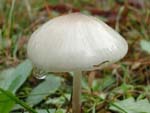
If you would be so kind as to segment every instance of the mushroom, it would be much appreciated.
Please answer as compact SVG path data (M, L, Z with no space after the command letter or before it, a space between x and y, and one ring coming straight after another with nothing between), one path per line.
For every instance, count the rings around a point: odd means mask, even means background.
M60 16L50 20L43 25L34 32L29 40L27 48L27 53L29 58L35 66L41 69L52 72L74 72L73 83L73 95L72 100L73 113L81 113L81 104L80 100L81 90L81 81L82 71L88 71L92 70L99 69L107 65L115 62L124 57L127 52L128 48L127 42L123 39L121 35L120 35L110 27L100 20L94 17L85 15L80 13L71 13L66 15Z

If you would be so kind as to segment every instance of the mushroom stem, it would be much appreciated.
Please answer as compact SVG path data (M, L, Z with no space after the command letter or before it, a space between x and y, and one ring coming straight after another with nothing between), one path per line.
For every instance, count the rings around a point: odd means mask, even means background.
M72 101L72 105L73 113L80 113L81 111L81 98L80 100L81 92L81 84L82 72L80 71L76 71L75 73L74 71L73 84L73 92Z

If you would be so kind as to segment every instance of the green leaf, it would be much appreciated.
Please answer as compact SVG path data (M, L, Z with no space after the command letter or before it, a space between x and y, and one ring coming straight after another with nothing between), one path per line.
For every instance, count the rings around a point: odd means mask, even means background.
M48 111L45 109L41 109L36 111L39 113L55 113L56 110L52 109L48 109Z
M2 88L6 90L8 90L10 86L10 85L12 82L13 81L12 77L12 73L13 73L15 69L14 68L10 68L10 69L5 70L0 73L0 88Z
M0 92L0 113L9 113L15 104L15 102L9 98L4 94L1 94Z
M63 96L52 98L49 97L47 101L44 103L48 104L52 104L58 107L58 106L61 107L62 107L62 106L66 101L66 99L69 100L71 96L72 95L65 93L67 94L63 94Z
M150 41L142 40L141 39L140 45L142 49L143 50L150 54Z
M94 91L101 90L99 91L103 90L108 87L112 85L115 81L115 79L111 76L107 76L101 79L98 79L94 80L93 85L92 83L92 88Z
M32 70L32 66L30 61L29 60L25 60L24 62L19 65L15 68L11 68L3 71L0 73L0 88L2 88L6 90L8 90L14 93L19 89L22 84L23 84L30 74Z
M122 101L114 102L114 103L110 105L110 109L113 111L116 111L120 113L150 113L150 104L148 100L146 99L134 101L136 100L133 98L129 98L127 99ZM117 105L119 107L116 107ZM115 104L116 106L114 106ZM120 108L122 109L119 109Z
M55 111L55 113L66 113L65 110L61 109L57 109L59 110Z
M60 87L61 83L61 79L58 77L56 77L52 75L48 75L46 78L46 80L44 81L32 90L30 94L27 99L27 103L28 103L32 106L38 104L40 102L49 95L53 93Z
M65 110L63 109L56 109L58 110L52 109L46 109L48 110L44 109L37 109L36 111L39 113L65 113ZM28 113L30 112L26 112L24 113Z
M11 76L13 77L11 77L12 81L10 85L8 90L13 92L14 93L17 91L26 80L30 74L32 70L32 65L30 61L28 60L26 60L18 66L17 67L14 72L13 72Z
M36 111L24 102L22 101L17 97L9 91L6 91L1 88L0 87L0 92L5 95L8 99L10 99L14 102L24 107L24 108L32 113L38 113ZM5 103L7 103L6 101ZM6 106L5 107L6 109ZM6 113L7 113L7 112L6 111Z
M32 66L29 60L26 60L15 68L11 68L3 71L0 73L0 88L2 88L4 90L8 90L12 92L13 93L15 93L25 81L30 74L32 69ZM0 93L0 113L9 113L15 104L14 100L12 100L7 96L4 94ZM5 100L2 100L3 99Z

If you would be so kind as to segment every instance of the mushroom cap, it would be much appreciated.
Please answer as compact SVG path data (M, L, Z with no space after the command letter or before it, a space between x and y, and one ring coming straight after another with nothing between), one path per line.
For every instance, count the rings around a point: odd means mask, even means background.
M110 27L106 24L100 20L94 17L85 15L80 13L73 13L61 16L60 16L50 20L43 25L34 32L29 40L27 48L27 53L29 58L33 63L37 67L44 70L52 72L57 72L78 71L82 71L93 70L101 68L100 64L104 63L105 62L109 62L109 64L115 62L124 57L127 52L128 48L128 45L121 35L120 35Z

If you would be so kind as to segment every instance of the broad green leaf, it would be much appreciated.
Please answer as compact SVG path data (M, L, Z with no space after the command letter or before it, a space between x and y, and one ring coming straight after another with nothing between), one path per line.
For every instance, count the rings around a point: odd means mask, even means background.
M12 74L11 76L13 77L11 77L12 81L10 85L8 90L13 92L14 93L17 91L26 80L30 74L32 70L32 65L30 61L29 60L25 60L24 62L17 66L15 70Z
M46 78L46 80L44 81L32 90L30 94L27 99L27 103L28 103L32 106L36 105L37 104L47 97L49 95L53 93L60 87L61 83L61 79L58 77L56 77L52 75L48 75Z
M15 102L9 98L4 94L0 93L0 113L9 113L15 104Z
M127 99L122 101L114 102L110 107L110 108L112 111L116 111L120 113L150 113L150 104L148 100L147 99L139 100L135 101L134 98L129 98ZM116 107L117 105L119 107ZM115 104L116 106L114 106ZM122 109L119 109L120 108ZM125 111L122 111L123 110Z
M30 74L32 69L32 66L29 60L26 60L15 68L11 68L3 71L0 73L0 88L5 89L3 90L8 90L13 93L15 93L25 81ZM9 113L13 107L15 103L14 101L9 98L4 94L0 93L0 108L0 113ZM2 101L1 100L2 99L7 100L6 102ZM5 110L7 111L4 111ZM2 111L4 112L1 112Z
M12 77L12 73L13 73L15 69L14 68L10 68L10 69L5 70L0 73L0 88L2 88L6 90L8 90L10 86L10 85L12 82L13 81Z
M142 39L140 43L142 50L143 50L150 54L150 41L143 40Z
M19 89L22 84L23 84L30 74L32 69L32 66L29 60L25 60L24 62L19 65L15 68L11 68L3 71L0 73L0 88L2 88L6 90L8 90L14 93Z

